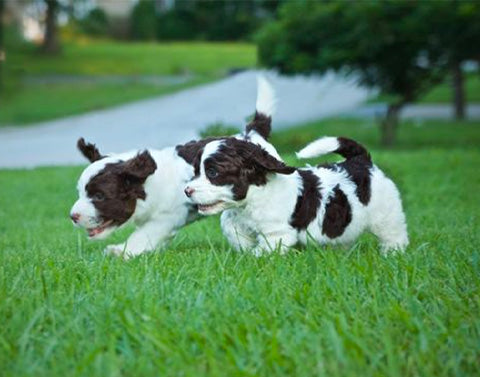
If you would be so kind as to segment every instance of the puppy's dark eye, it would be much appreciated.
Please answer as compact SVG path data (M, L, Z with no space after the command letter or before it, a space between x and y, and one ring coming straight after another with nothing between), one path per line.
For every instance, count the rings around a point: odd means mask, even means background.
M209 178L214 178L218 176L218 173L216 169L212 168L208 168L207 170L206 168L206 176Z
M103 201L105 199L105 195L103 193L99 192L97 193L93 196L93 199L96 201Z

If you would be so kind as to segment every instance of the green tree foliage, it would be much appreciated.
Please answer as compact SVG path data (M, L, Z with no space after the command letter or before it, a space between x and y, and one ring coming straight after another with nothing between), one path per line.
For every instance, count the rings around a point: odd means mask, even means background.
M6 56L4 49L4 24L3 20L4 16L4 4L5 6L4 0L0 0L0 92L2 91L4 86L3 81L3 67Z
M452 79L453 97L453 101L457 118L463 118L465 114L465 105L464 82L461 66L466 60L475 60L480 61L480 2L466 1L446 1L442 2L428 2L420 3L417 11L429 26L428 41L429 49L440 58L446 69L450 71Z
M459 21L450 19L447 25L432 26L434 22L444 22L450 16L448 10L453 7L463 8L452 2L400 2L394 1L362 2L319 2L304 1L285 4L281 9L279 20L266 26L259 34L259 58L264 65L277 68L284 73L322 73L330 69L340 72L356 75L360 83L368 87L376 87L391 98L386 116L382 123L382 141L387 146L394 142L398 114L403 105L416 100L444 76L448 58L446 52L449 44L443 42L450 34L458 31L440 29L459 25ZM470 12L478 5L466 3L464 12ZM474 37L468 43L473 44Z
M134 39L148 40L155 39L156 36L157 20L154 3L151 1L140 0L135 6L132 11L130 19L131 27L131 37Z
M199 39L198 31L196 25L197 22L195 13L193 7L181 6L177 5L177 6L168 11L160 12L157 16L157 33L156 35L159 40L190 40Z
M103 9L97 7L93 9L88 13L86 17L79 21L79 25L83 32L89 35L96 36L104 36L108 34L108 30L109 24L107 15Z
M165 9L155 6L154 2L147 0L141 0L134 8L131 15L132 37L136 39L185 40L210 40L214 41L237 40L244 40L249 38L260 26L264 21L273 17L281 0L214 0L210 1L190 0L177 0L171 9Z

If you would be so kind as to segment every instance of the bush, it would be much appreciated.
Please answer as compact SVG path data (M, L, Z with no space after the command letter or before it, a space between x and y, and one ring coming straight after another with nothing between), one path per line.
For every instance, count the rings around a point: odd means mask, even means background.
M199 39L199 35L195 26L195 15L192 11L180 9L173 9L158 16L157 31L157 38L160 40L186 40Z
M273 17L280 2L249 0L238 1L230 0L195 1L177 0L171 9L158 11L153 1L141 0L134 8L131 15L131 36L135 39L152 39L156 37L160 40L197 40L228 41L249 39L252 33L256 31L262 22Z
M155 4L151 1L146 1L142 0L137 3L134 7L131 14L130 21L131 25L130 34L133 39L144 40L151 40L155 39L156 35L157 23L157 18L155 10Z
M107 15L103 9L97 7L91 10L86 17L79 22L80 29L86 34L94 36L103 36L108 34L109 24Z

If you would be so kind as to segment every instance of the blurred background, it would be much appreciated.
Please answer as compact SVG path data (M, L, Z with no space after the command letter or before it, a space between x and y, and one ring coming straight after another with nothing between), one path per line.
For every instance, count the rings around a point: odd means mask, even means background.
M80 163L82 159L75 149L75 141L82 135L107 151L174 145L199 136L228 133L241 129L254 110L257 73L265 74L279 94L278 112L274 120L274 130L284 129L291 136L274 139L287 153L326 132L359 138L374 147L393 147L458 142L477 143L478 127L471 125L480 119L480 1L362 1L358 2L336 1L226 0L211 1L181 0L2 0L0 7L0 167L26 167Z

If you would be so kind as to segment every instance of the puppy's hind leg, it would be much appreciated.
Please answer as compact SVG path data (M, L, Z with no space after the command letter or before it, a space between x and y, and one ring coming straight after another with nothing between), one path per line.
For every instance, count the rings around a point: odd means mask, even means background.
M403 252L409 244L406 221L399 192L394 183L381 172L377 169L372 176L372 194L371 201L368 205L369 219L369 230L378 237L381 245L381 252L385 255L397 251Z

